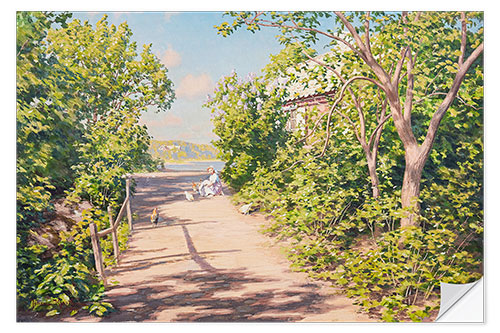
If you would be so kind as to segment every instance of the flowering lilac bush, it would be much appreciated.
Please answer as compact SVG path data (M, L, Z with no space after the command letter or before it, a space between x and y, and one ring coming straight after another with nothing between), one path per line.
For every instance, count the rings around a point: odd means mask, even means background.
M237 73L233 71L231 75L221 78L213 92L214 96L210 96L204 106L211 110L213 123L215 126L214 133L220 138L212 143L220 150L220 157L227 163L221 174L223 178L232 188L239 189L252 178L252 174L257 168L270 164L274 159L277 148L284 144L287 134L284 128L286 115L281 109L281 103L283 95L283 89L277 88L270 88L268 82L252 73L244 79L238 77Z

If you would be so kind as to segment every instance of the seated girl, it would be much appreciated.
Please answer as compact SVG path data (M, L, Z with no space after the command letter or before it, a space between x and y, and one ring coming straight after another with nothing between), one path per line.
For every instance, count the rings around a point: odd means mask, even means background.
M222 191L222 184L218 175L214 168L214 167L211 166L207 168L207 171L210 175L208 179L203 181L200 185L199 190L200 195L203 197L213 196L218 195L224 195Z

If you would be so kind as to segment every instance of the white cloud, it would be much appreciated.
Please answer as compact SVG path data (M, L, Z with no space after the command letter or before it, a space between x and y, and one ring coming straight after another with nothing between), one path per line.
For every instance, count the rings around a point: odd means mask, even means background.
M160 119L156 120L151 120L147 122L147 126L150 128L159 127L161 128L166 127L177 127L182 125L183 124L183 120L182 118L171 113L168 113Z
M207 129L201 131L199 130L194 130L196 129L192 127L190 128L185 130L179 133L177 136L179 139L184 140L190 142L196 142L201 143L199 142L209 143L211 139L212 140L218 138L211 130Z
M170 44L160 57L161 62L169 69L180 65L182 61L182 59L179 53L174 50Z
M191 74L186 75L180 82L176 91L176 96L179 97L195 98L196 97L203 96L209 93L213 90L214 83L208 74L204 73L198 76L195 76Z
M184 120L179 116L175 115L169 112L165 114L147 113L142 116L140 120L140 125L146 125L150 131L154 131L161 130L165 128L181 128L184 124Z
M170 113L166 113L168 114L161 120L160 125L163 126L168 127L179 126L183 124L183 120L181 117L174 115Z

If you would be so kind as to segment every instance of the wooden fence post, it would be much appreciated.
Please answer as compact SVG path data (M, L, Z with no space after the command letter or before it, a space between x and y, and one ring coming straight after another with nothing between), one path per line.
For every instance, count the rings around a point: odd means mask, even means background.
M96 268L97 271L106 286L107 283L105 275L103 257L102 250L100 244L100 238L104 237L110 233L112 234L112 238L113 248L116 265L119 265L119 256L120 254L117 230L124 213L124 209L127 209L127 216L130 230L132 230L132 217L130 205L130 180L127 176L126 181L126 198L120 209L119 213L115 221L113 221L112 211L111 206L108 206L108 215L110 223L110 227L99 232L95 223L90 223L89 227Z
M130 179L128 176L126 179L126 198L128 198L128 200L126 206L127 212L127 216L129 227L129 232L132 232L133 230L132 218L131 207L130 200L131 202L130 191Z
M95 223L90 223L89 228L91 237L91 241L94 254L95 263L96 265L96 269L98 273L102 279L105 285L106 285L106 277L105 277L103 260L102 251L100 245L99 238L97 234L97 227Z
M108 206L108 214L109 218L112 237L113 248L115 260L117 265L119 264L119 248L117 232L117 228L119 224L119 221L117 221L116 226L114 224L111 206Z

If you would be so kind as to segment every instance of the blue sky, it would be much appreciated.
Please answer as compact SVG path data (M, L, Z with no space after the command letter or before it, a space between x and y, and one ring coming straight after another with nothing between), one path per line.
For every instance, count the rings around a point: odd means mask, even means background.
M213 89L215 84L222 76L230 74L233 69L242 77L251 72L258 73L269 61L269 55L278 53L282 46L275 40L276 30L266 29L254 34L243 29L226 38L218 35L215 26L231 18L223 16L223 12L110 12L74 12L73 17L94 24L106 14L108 15L108 22L116 25L126 21L133 33L133 38L142 50L142 45L152 43L152 50L168 68L168 76L174 83L177 97L170 111L157 114L151 110L142 116L142 120L148 127L150 135L159 140L178 139L196 143L208 143L216 137L212 132L213 127L211 123L209 110L201 107L207 96Z

